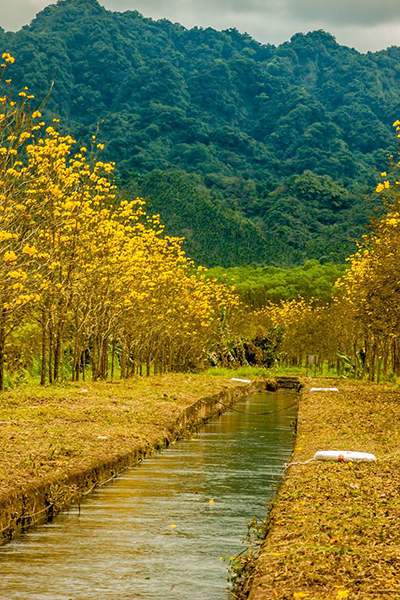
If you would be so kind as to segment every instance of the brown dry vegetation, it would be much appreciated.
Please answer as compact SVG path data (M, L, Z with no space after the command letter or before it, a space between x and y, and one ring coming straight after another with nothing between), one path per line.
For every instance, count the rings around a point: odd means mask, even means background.
M355 450L375 453L379 461L372 464L317 463L290 467L276 504L272 510L269 533L261 550L250 600L290 600L303 598L308 600L343 599L353 600L400 599L400 392L371 383L324 380L323 385L335 384L340 389L339 393L304 393L300 405L298 432L293 461L304 461L312 457L315 451L324 449ZM321 380L314 380L312 384L321 386Z
M24 388L2 394L0 405L0 502L9 492L24 488L29 484L38 485L49 476L62 478L67 472L82 470L95 463L108 462L114 458L128 454L164 439L184 409L200 399L240 385L224 377L176 374L133 379L114 383L95 383L71 384L65 387L40 388L40 386Z

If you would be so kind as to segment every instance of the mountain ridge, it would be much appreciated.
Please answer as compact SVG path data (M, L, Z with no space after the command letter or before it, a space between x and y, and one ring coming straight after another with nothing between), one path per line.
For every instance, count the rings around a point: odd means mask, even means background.
M397 48L400 46L394 45L390 45L383 49L374 51L362 51L352 46L338 43L335 35L323 29L313 29L306 32L298 32L292 35L289 39L284 41L279 44L274 44L267 42L260 42L252 35L235 27L220 29L210 26L199 26L187 27L176 21L163 17L158 19L145 15L136 9L118 10L112 10L100 4L99 0L57 0L56 3L50 4L39 11L30 23L25 24L16 32L10 31L10 33L18 33L21 29L25 29L30 27L34 21L50 14L56 9L61 7L78 6L91 6L98 15L100 12L118 15L134 14L145 20L155 23L161 23L166 22L175 26L179 26L182 30L189 31L194 30L205 31L209 30L218 33L223 33L231 31L235 31L240 35L245 36L250 38L262 46L268 46L276 48L292 42L299 37L303 37L312 36L317 33L322 33L332 40L337 45L355 52L362 55L385 53L389 48ZM0 29L4 30L0 24Z
M83 141L101 125L100 135L107 145L105 157L116 162L120 183L138 193L146 190L149 207L157 207L172 234L192 233L186 247L195 260L228 266L242 264L246 257L252 263L297 264L309 258L341 260L354 247L350 238L359 237L376 203L374 198L364 199L386 167L387 155L395 149L391 126L400 113L399 92L400 47L393 46L384 51L365 53L340 45L330 33L319 31L296 35L279 46L262 44L233 28L220 32L211 28L187 28L164 19L156 21L135 11L111 12L94 0L63 0L42 10L33 21L16 33L0 31L0 47L16 55L15 86L29 85L38 96L45 97L54 78L54 88L46 109L47 115L60 114L67 128ZM228 240L211 227L208 243L196 208L215 206ZM171 190L166 173L173 172L180 204L185 200L186 223L173 217ZM154 183L154 172L167 185L164 191ZM235 226L244 233L234 239ZM254 251L248 240L254 235ZM214 248L207 261L207 248ZM204 218L204 227L210 227L210 221ZM154 196L155 189L164 203Z

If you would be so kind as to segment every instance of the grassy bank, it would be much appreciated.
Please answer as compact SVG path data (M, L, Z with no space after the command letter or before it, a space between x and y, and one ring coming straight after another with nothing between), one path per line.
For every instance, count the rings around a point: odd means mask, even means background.
M221 392L232 394L244 386L225 377L175 374L108 383L71 384L65 387L53 387L27 386L1 395L0 410L0 486L1 528L8 534L7 523L12 519L14 532L20 518L17 514L25 515L34 513L50 502L56 509L66 505L84 490L108 473L116 471L113 463L122 457L162 445L187 409L201 399L212 397ZM101 469L103 464L108 465L108 472ZM31 523L24 516L26 526ZM94 481L91 469L95 469ZM192 418L196 421L196 410Z
M310 383L318 386L335 384L340 389L339 393L319 393L304 391L300 405L297 438L293 461L306 461L318 450L328 449L365 451L375 453L378 459L374 464L315 463L291 466L271 515L268 535L260 553L250 596L251 600L345 600L400 599L400 391L369 383L319 379Z

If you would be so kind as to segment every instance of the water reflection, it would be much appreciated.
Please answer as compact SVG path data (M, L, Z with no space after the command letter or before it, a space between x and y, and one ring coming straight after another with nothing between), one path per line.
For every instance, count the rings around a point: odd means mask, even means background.
M246 413L230 411L204 426L192 440L181 441L159 454L145 461L138 467L127 471L113 483L92 493L81 507L58 517L55 521L0 549L0 599L75 600L97 599L218 600L227 599L227 564L221 560L222 555L231 555L242 551L241 538L245 535L247 522L254 514L264 516L266 502L274 492L285 462L289 459L294 441L290 425L295 416L295 408L265 416L253 413L279 409L293 403L295 397L290 391L254 395L234 407Z

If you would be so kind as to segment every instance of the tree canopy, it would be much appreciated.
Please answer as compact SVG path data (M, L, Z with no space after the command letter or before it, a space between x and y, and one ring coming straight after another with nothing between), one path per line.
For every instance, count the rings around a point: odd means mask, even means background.
M94 0L63 0L44 9L30 24L16 33L0 31L0 50L11 52L17 59L13 84L28 85L46 99L53 79L55 83L43 114L47 117L56 113L79 141L87 144L87 136L98 131L106 146L105 158L116 162L117 180L128 188L133 185L154 203L152 191L164 187L165 202L157 201L169 233L181 235L192 229L199 232L198 212L207 206L216 219L204 217L201 237L194 234L190 249L195 260L228 266L253 262L290 266L311 258L340 260L353 249L352 239L360 235L373 209L374 199L364 200L364 195L376 185L379 165L386 164L387 154L394 150L389 129L399 113L399 46L366 55L338 44L331 34L321 31L294 35L290 41L278 46L260 43L237 30L189 29L166 20L154 21L133 10L123 13L107 11ZM171 218L182 204L182 194L169 194L169 181L173 176L181 187L197 189L177 220ZM216 227L229 240L216 252ZM254 238L254 251L240 250L244 239Z

